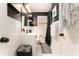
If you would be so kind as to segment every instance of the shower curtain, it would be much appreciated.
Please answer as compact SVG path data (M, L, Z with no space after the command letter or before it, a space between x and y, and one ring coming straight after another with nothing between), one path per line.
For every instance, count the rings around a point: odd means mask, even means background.
M51 20L50 17L51 16L50 13L50 11L48 15L47 27L46 36L45 41L47 45L51 46L51 40L50 29Z

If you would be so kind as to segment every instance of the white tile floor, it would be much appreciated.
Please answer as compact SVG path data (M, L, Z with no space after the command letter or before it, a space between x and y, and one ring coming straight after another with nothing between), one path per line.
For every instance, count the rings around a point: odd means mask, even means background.
M37 56L41 56L42 54L41 50L41 46L37 44L36 49Z
M36 48L37 56L52 56L52 52L51 54L47 53L42 53L41 45L38 45L38 43Z

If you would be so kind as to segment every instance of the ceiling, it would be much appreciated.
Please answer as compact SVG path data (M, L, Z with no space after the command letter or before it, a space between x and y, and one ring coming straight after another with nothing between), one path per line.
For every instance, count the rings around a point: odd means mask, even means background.
M29 7L30 8L26 8L31 10L31 12L47 12L51 9L52 5L51 3L28 3ZM17 3L12 3L12 4L20 13L21 9L20 7L22 7L22 5L21 3L15 4ZM26 11L24 10L26 9L22 8L23 10L24 13ZM26 3L25 2L25 4L26 4Z
M30 8L32 12L48 12L50 9L52 5L51 3L28 3Z

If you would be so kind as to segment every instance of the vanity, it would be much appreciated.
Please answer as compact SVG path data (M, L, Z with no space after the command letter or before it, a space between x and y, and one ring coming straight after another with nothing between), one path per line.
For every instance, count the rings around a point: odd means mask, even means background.
M35 56L36 56L36 35L31 33L32 34L28 33L30 34L22 34L22 44L29 45L33 46L32 47L32 55Z

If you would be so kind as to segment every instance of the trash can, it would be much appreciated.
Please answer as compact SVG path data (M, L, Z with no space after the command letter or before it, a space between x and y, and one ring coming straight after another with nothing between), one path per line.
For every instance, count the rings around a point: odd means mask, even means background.
M17 56L32 56L32 46L30 45L21 45L21 46L17 48L16 53Z

